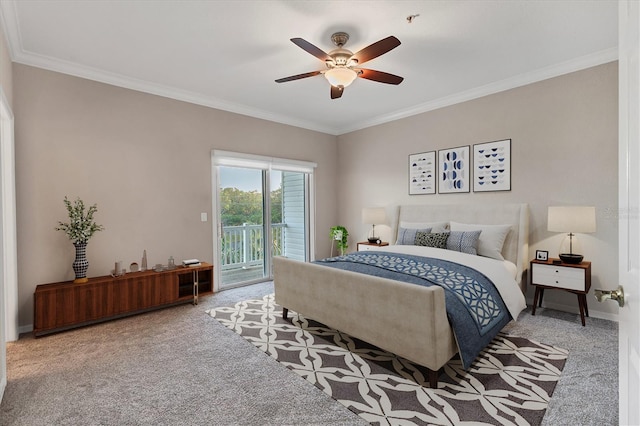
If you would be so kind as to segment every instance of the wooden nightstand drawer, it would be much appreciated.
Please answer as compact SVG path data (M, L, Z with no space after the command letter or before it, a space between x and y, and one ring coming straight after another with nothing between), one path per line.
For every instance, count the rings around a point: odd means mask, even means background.
M586 290L585 286L586 282L584 269L559 266L555 265L532 264L532 283L542 285L571 290L584 291Z

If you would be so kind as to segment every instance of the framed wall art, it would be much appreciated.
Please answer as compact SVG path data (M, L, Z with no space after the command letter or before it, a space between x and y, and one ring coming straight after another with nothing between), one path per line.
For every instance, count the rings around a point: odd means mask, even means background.
M435 151L428 152L409 155L409 195L428 194L436 194L436 155Z
M469 156L470 146L465 146L438 151L438 189L439 193L457 193L470 192L470 158Z
M511 139L497 141L478 144L473 145L474 157L474 181L473 188L474 192L501 191L511 191Z

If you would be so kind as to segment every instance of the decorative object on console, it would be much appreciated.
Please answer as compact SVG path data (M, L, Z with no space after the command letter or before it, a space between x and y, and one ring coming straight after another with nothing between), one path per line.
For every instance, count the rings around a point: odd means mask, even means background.
M574 233L592 233L596 231L596 224L595 207L589 206L550 206L548 209L548 231L555 232L562 232L567 234L560 247L559 256L562 262L570 264L578 264L582 262L583 256L578 254L581 250Z
M69 217L69 223L59 222L55 230L60 230L65 232L68 237L73 243L76 252L75 259L72 266L75 274L75 283L83 283L87 282L86 273L88 269L89 263L86 257L86 247L89 240L95 232L103 230L103 226L98 224L94 221L93 216L97 211L97 204L90 206L86 211L84 203L79 197L72 204L65 195L64 201Z
M474 192L501 191L507 191L511 190L511 139L497 141L478 144L474 144Z
M469 146L460 147L438 151L439 164L439 171L438 189L439 193L455 193L470 192L469 186L470 164L469 152L470 148Z
M436 152L434 151L414 154L409 155L409 195L432 194L436 194L436 177L437 173L436 168Z
M346 228L343 226L338 225L331 228L330 231L330 237L332 241L331 250L331 256L333 256L333 241L335 241L337 246L340 251L340 255L344 255L345 251L348 247L348 236L349 234Z
M175 269L175 261L173 257L174 256L170 256L168 260L167 267L168 270L172 270Z
M147 269L147 255L146 250L143 250L143 254L141 264L141 271L146 271Z
M362 213L362 221L364 224L368 224L372 225L372 229L371 234L368 238L369 242L373 243L381 239L375 235L375 224L385 224L387 221L387 217L385 208L363 208Z
M122 261L116 261L115 263L114 270L111 271L111 276L114 277L118 277L126 274L126 268L122 268Z

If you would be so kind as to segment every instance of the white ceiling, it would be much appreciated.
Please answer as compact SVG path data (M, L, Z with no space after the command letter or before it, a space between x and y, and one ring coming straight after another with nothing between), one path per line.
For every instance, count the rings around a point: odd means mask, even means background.
M97 0L0 0L0 24L5 29L13 61L155 94L336 135L441 107L617 59L617 1L588 0L416 1L245 1ZM398 87L357 78L340 99L331 100L329 83L321 76L279 84L274 79L324 68L323 63L288 40L299 36L328 53L333 47L329 36L338 30L351 34L346 48L354 52L392 34L403 44L363 66L405 77ZM405 18L419 14L410 24Z

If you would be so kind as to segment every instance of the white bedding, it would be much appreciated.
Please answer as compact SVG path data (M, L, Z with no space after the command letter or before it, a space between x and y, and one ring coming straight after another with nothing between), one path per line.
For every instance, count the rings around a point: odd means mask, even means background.
M520 312L526 308L525 298L516 280L517 268L515 264L506 260L500 260L443 249L422 246L408 245L391 245L380 247L370 246L366 249L370 251L384 251L443 259L465 265L475 269L485 275L493 282L503 299L513 319L516 320Z

